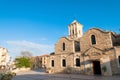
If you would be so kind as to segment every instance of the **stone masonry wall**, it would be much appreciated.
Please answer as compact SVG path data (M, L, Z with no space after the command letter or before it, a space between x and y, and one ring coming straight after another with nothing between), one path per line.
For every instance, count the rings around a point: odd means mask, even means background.
M118 58L119 55L120 57L120 46L114 47L115 49L115 53L116 53L115 57L113 61L114 61L112 64L113 68L112 66L113 70L113 73L116 74L120 74L120 66ZM111 59L111 61L112 61L112 60Z
M60 39L55 46L55 54L61 54L68 53L72 53L74 48L74 46L73 48L74 42L72 40L68 40L68 39L64 37ZM65 50L63 52L63 43L65 43Z
M96 40L96 44L94 46L100 49L104 50L104 49L112 47L111 34L106 32L106 33L95 29L91 29L89 30L81 37L80 41L81 45L80 43L81 49L83 51L84 51L88 49L92 46L93 46L91 42L91 35L95 35Z

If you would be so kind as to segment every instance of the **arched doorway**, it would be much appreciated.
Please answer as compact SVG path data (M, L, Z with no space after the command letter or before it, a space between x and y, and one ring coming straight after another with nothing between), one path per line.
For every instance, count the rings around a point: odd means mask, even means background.
M92 62L93 64L93 73L96 75L101 75L101 68L100 61L94 61Z

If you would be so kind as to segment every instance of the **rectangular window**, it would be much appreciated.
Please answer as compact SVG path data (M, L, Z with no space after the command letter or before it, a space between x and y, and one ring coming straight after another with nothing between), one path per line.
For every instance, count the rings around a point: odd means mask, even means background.
M54 67L54 60L51 61L51 66Z
M75 52L81 51L80 50L80 42L76 41L74 43L75 48Z
M76 66L79 67L80 67L80 59L78 58L76 58Z
M66 60L64 58L62 61L62 66L65 67L66 67Z

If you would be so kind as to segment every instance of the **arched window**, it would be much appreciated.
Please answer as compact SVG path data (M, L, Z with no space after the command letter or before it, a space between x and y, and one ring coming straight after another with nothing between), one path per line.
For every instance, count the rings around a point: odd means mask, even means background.
M64 58L62 61L62 66L65 67L66 67L66 60Z
M80 42L76 41L74 43L75 48L75 52L81 51L80 50Z
M51 61L51 66L54 67L54 60Z
M95 35L92 35L91 38L92 45L96 44L96 40Z
M76 58L76 66L79 67L80 67L80 59L78 58Z
M63 51L65 51L65 43L63 43Z

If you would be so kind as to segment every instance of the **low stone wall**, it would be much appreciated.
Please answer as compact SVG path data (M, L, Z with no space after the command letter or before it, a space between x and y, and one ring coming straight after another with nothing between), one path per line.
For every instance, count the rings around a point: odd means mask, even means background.
M16 72L23 71L24 72L32 70L29 68L18 68L14 70L11 71L16 73L18 73Z

